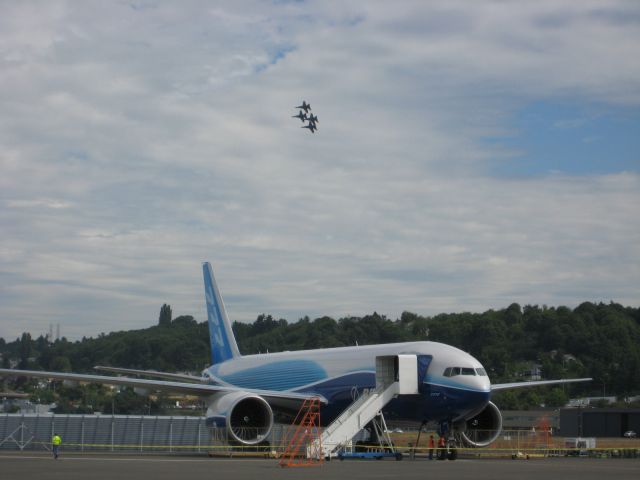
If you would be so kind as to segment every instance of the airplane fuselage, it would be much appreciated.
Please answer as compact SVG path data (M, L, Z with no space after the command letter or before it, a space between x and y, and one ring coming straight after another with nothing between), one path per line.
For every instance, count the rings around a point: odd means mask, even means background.
M419 395L404 395L393 400L384 410L387 415L394 418L419 422L426 420L449 421L471 417L484 408L490 400L490 381L481 364L474 357L452 346L434 342L400 343L299 351L252 355L235 358L209 367L203 373L211 384L230 385L247 389L296 392L321 395L328 401L322 411L322 424L328 424L356 398L363 390L375 387L375 360L377 356L411 354L423 358L426 369L419 375Z

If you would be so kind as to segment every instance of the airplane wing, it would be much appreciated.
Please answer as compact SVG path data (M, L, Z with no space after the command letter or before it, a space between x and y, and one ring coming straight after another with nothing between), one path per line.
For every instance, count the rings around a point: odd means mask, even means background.
M142 370L121 368L117 367L99 366L94 366L94 370L123 374L128 374L159 378L164 379L190 382L195 383L202 383L204 378L193 375L162 372L151 370Z
M577 382L583 382L592 381L592 378L581 378L577 379L566 379L554 380L532 381L518 382L498 384L491 384L491 392L496 391L519 388L540 386L549 385L572 383Z
M128 377L115 377L98 375L26 370L0 369L0 376L20 376L38 378L45 378L64 381L94 383L110 385L121 385L151 391L160 391L164 392L207 397L217 393L244 392L255 394L261 396L273 407L289 409L294 408L308 398L319 396L295 392L252 389L247 389L231 386L223 386L204 383L193 383L132 378ZM325 397L320 397L320 401L324 404L328 403Z

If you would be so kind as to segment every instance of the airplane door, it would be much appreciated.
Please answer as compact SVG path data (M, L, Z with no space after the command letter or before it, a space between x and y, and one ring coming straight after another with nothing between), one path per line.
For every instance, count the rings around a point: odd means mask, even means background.
M432 355L417 355L417 361L418 383L419 393L424 393L424 381L430 364L432 360Z

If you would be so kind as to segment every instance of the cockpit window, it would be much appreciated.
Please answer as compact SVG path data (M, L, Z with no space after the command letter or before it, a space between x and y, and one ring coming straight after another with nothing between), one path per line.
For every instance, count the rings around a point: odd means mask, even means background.
M476 371L479 376L487 376L487 374L484 368L476 368Z
M445 369L443 375L446 377L451 377L459 375L466 375L475 376L476 374L481 375L486 375L486 373L481 374L480 372L476 373L476 370L482 370L483 373L485 369L478 369L474 370L474 368L460 367L449 367Z

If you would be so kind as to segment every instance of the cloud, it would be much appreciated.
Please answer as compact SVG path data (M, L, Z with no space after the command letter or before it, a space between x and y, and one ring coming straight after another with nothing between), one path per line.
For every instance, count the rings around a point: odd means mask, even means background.
M114 330L140 328L155 322L162 303L170 303L175 313L205 318L199 262L212 260L232 318L248 322L264 311L293 320L305 315L362 315L376 310L395 318L405 309L424 314L502 307L512 302L574 305L588 299L637 304L640 298L638 203L640 178L637 170L578 176L493 177L495 161L511 162L515 150L499 139L513 134L512 115L534 101L605 104L610 117L618 108L638 110L640 86L638 32L637 9L627 2L565 2L407 2L398 7L382 1L349 6L341 2L244 3L222 7L196 1L176 4L170 2L5 4L0 7L0 192L0 279L0 336L12 338L23 330L45 334L50 323L62 323L62 333L74 338ZM291 115L304 97L320 118L318 135L309 135Z

